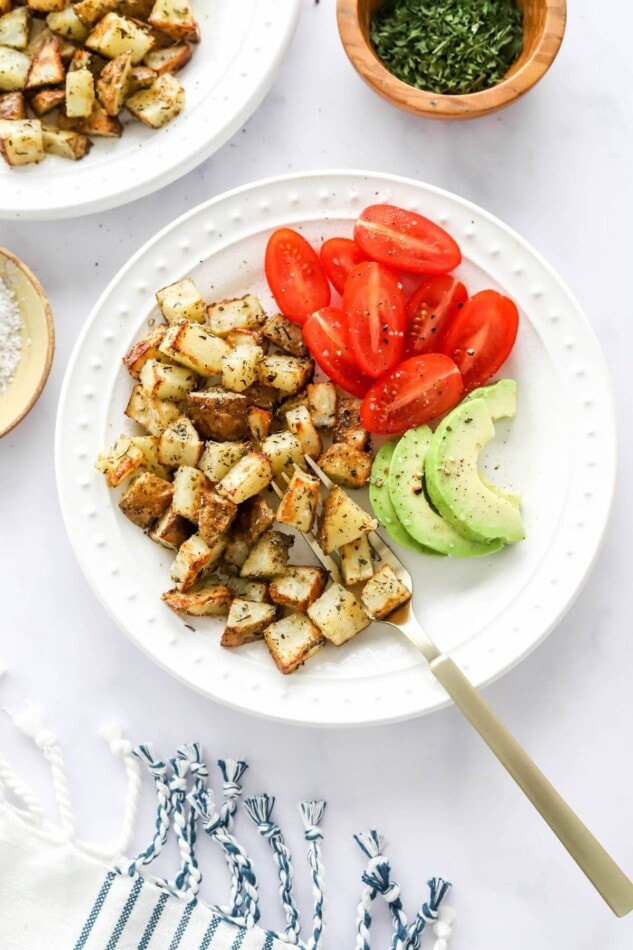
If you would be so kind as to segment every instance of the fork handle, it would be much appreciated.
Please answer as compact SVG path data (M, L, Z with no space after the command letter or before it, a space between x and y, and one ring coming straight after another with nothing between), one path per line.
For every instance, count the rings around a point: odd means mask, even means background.
M497 758L513 778L614 913L621 918L633 910L633 884L568 805L450 657L441 655L428 664L433 674L480 735Z

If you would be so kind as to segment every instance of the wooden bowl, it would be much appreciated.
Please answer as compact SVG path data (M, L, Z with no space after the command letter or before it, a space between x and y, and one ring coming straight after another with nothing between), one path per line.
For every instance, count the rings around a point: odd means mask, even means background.
M542 78L556 57L563 38L566 22L566 0L517 0L523 14L524 47L520 56L500 83L483 91L465 95L444 95L421 91L403 82L390 73L378 58L371 45L369 38L371 16L383 0L337 0L337 19L340 36L349 59L362 78L380 95L393 104L416 115L445 119L466 119L488 114L504 107L521 97Z
M35 404L41 393L48 378L54 353L54 327L50 304L38 280L24 263L7 250L0 248L0 276L15 296L23 325L22 338L22 354L16 370L15 378L0 395L0 437L9 432L25 417Z

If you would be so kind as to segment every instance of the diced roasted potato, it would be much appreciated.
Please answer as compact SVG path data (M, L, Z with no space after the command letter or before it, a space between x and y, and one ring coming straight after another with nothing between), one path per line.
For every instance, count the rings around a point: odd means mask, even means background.
M280 355L271 355L265 357L258 365L258 377L261 382L286 393L293 394L299 392L309 381L313 375L314 365L311 359Z
M300 407L308 408L307 390L305 389L296 394L285 398L276 409L275 416L275 421L278 426L277 431L281 431L287 429L287 421L286 416L288 412Z
M361 400L355 397L342 395L338 400L336 410L336 422L333 433L333 442L346 442L362 450L368 449L370 444L369 433L362 426L360 416Z
M270 528L275 523L275 513L268 503L261 496L253 496L240 505L238 516L235 523L233 533L244 540L248 547L252 547L262 534Z
M229 299L210 304L207 308L207 321L213 333L225 338L229 332L237 330L257 330L264 322L266 318L259 299L250 293L240 298Z
M336 484L352 488L357 488L368 484L370 476L372 461L371 455L347 442L334 442L318 460L318 464L329 477Z
M351 586L357 583L365 581L372 577L374 572L371 548L367 536L365 535L359 539L344 545L340 548L341 566L344 581L347 586Z
M55 85L64 81L66 73L61 57L59 38L51 33L51 38L40 48L31 61L26 81L25 88L31 90L43 86Z
M173 498L172 507L174 512L192 521L197 522L198 510L203 502L206 494L211 488L210 483L204 473L194 467L182 466L175 473L173 485Z
M28 6L33 11L44 13L58 12L64 9L67 3L67 0L27 0Z
M143 472L133 481L119 502L119 507L129 520L143 529L149 528L155 520L163 514L170 505L173 493L172 484L148 472Z
M27 118L26 105L23 93L19 91L0 94L0 120L24 120Z
M304 357L308 355L308 351L303 339L302 329L280 313L268 319L262 329L262 333L273 343L285 352L297 357Z
M265 533L258 539L242 566L240 574L243 577L248 577L268 579L284 572L286 568L290 549L294 542L294 537L272 530Z
M311 604L319 598L325 587L327 580L327 575L323 568L308 566L296 566L292 565L287 567L285 573L272 579L269 586L270 597L274 603L293 608L300 612L305 612Z
M43 146L46 154L53 154L72 161L80 160L88 153L92 145L88 137L80 133L43 126L42 130Z
M356 540L377 527L377 521L355 502L340 488L336 487L330 493L324 504L319 521L318 540L321 547L326 554L340 548L344 545Z
M273 478L273 474L270 461L267 455L260 452L250 452L242 457L229 471L217 485L217 490L236 504L243 502L269 485Z
M147 66L141 64L137 66L133 66L130 73L128 89L128 97L133 95L140 90L150 88L157 78L157 74Z
M0 17L0 46L6 47L10 47L17 50L25 50L28 44L31 25L31 15L29 10L25 7L17 7Z
M353 637L370 624L370 619L352 593L340 584L334 584L307 609L308 616L319 630L321 634L337 646L341 645Z
M135 19L147 20L153 7L155 0L118 0L118 11L121 15Z
M201 392L194 392L189 395L187 401L187 411L193 420L202 436L211 439L235 441L249 438L248 415L249 403L244 394L228 393L220 387L213 387Z
M323 445L320 435L313 422L308 409L304 406L300 406L287 412L286 417L288 428L297 438L301 446L303 454L315 459L319 458L323 450Z
M158 456L158 452L160 441L158 437L151 436L134 436L130 437L130 441L135 447L140 449L144 456L143 469L165 480L170 480L172 476L170 469L159 462Z
M281 393L277 390L258 382L249 387L244 393L249 405L253 405L270 411L274 410L281 400Z
M232 591L226 585L217 583L206 583L199 588L184 593L176 589L164 593L161 598L165 604L177 613L196 617L225 615L229 613L229 609L234 599Z
M140 373L143 367L148 360L158 360L162 362L169 362L169 358L160 352L159 347L163 339L168 328L166 324L158 324L151 329L148 336L136 343L122 360L131 376L136 379L140 378Z
M200 30L188 0L156 0L148 21L155 27L175 39L197 43L200 39Z
M265 641L271 655L279 670L284 674L290 674L325 645L325 641L318 629L304 614L293 614L268 626L264 632Z
M70 118L85 118L91 116L95 102L95 85L92 73L88 69L70 70L66 76L66 115Z
M285 470L292 471L295 465L304 466L304 460L301 446L296 436L289 432L279 432L269 436L262 442L261 451L268 456L274 476Z
M99 74L107 61L101 57L87 49L75 49L73 53L68 67L69 71L73 71L88 70L94 76Z
M226 538L221 538L211 547L204 542L197 532L181 545L171 568L171 578L179 592L185 592L191 589L196 583L204 572L211 569L219 560L226 545Z
M124 53L130 51L133 65L140 63L155 43L151 34L144 24L126 17L122 17L113 12L109 12L99 20L85 41L87 47L99 53L109 59L114 59ZM79 18L83 20L85 5L91 0L81 0L79 4L75 4L75 10Z
M316 517L317 507L320 497L320 483L318 479L296 468L278 508L276 517L279 522L286 524L303 532L311 531Z
M221 639L221 645L227 647L236 647L263 638L262 630L274 620L276 613L276 608L272 605L264 603L253 602L241 599L235 599L232 603L230 608L226 626Z
M197 512L198 529L201 536L206 543L210 545L214 544L221 535L225 534L237 515L238 510L237 505L213 490L209 490L204 495Z
M197 376L188 368L150 359L145 362L139 375L140 382L144 390L149 396L164 400L170 400L175 402L184 401L189 393L194 389L198 381Z
M109 138L120 138L122 134L122 125L118 118L107 114L98 100L95 100L93 110L90 116L84 117L69 117L61 110L57 120L60 128L74 130L90 136L95 136Z
M185 43L162 49L156 49L152 50L145 56L144 61L146 65L152 69L159 75L166 73L175 73L184 67L191 59L193 54L190 46Z
M230 349L224 341L196 323L185 320L180 320L169 327L159 347L161 352L175 362L188 367L203 376L211 376L222 372L222 358L229 353Z
M259 346L265 354L268 349L269 342L260 331L252 329L238 329L229 331L223 338L233 348L243 345L252 345Z
M28 56L20 51L11 49L7 47L0 47L0 92L22 90L25 88L31 62Z
M132 54L128 51L108 62L101 71L96 87L99 100L105 112L110 116L117 116L123 107L128 94L130 77L132 66Z
M186 416L182 416L167 427L160 437L158 453L159 462L164 465L172 467L179 467L183 466L196 468L204 451L204 445L190 419Z
M118 6L118 0L79 0L73 5L76 16L85 27L91 27L103 18L107 14L116 10ZM85 36L82 41L86 40Z
M248 410L248 424L251 436L255 441L260 442L264 440L269 434L273 419L273 413L255 406L251 406Z
M89 32L88 28L78 17L76 11L77 4L70 4L61 10L49 13L46 19L47 26L53 32L67 39L77 43L83 43L87 37Z
M193 524L169 508L157 521L149 532L149 537L154 541L169 549L178 550L184 542L194 534L195 528Z
M175 118L184 109L185 99L185 90L171 73L164 73L158 77L151 87L137 92L126 100L126 107L134 116L146 125L152 128L160 128Z
M200 323L204 321L206 313L206 306L195 284L191 278L184 278L163 288L156 293L156 298L162 313L168 323L176 323L183 319L193 323Z
M0 15L4 15L4 14L9 12L12 8L12 0L0 0Z
M111 446L100 454L95 463L95 468L105 475L108 485L115 487L120 484L129 476L143 465L145 457L141 449L134 445L130 437L121 435Z
M250 448L249 442L219 442L207 441L198 466L214 484L219 482L224 476Z
M308 407L314 424L318 427L330 428L334 425L336 413L337 401L336 386L331 382L321 382L317 383L308 384L307 388L308 402Z
M228 391L242 392L255 382L257 375L257 365L264 355L260 347L252 345L243 345L229 351L222 359L222 384Z
M149 396L140 385L135 385L125 410L125 415L137 422L147 430L151 435L159 437L168 426L182 415L180 407L171 401L159 400Z
M31 96L29 100L29 105L36 116L40 117L52 111L56 108L65 103L65 88L57 88L55 89L41 89Z
M255 581L251 581L243 578L231 576L226 579L226 583L236 598L259 603L270 603L270 599L268 593L268 586L265 582Z
M245 562L249 554L249 549L243 538L239 537L231 536L228 541L224 554L224 561L232 569L240 569Z
M375 619L381 619L386 617L399 607L410 600L412 594L398 579L391 567L385 563L364 586L361 593L361 598L364 606L369 615Z

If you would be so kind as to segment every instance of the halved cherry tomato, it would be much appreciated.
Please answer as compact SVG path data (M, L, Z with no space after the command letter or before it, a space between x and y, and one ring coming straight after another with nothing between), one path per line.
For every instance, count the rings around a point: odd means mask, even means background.
M448 273L460 264L462 259L460 248L451 236L438 225L417 213L386 204L379 204L365 208L355 224L354 239L370 258L402 271L431 275Z
M487 383L509 356L517 336L519 317L517 308L512 300L492 290L486 290L476 294L467 301L449 328L441 346L441 351L451 357L459 368L463 378L465 390L470 391Z
M308 317L303 327L304 340L311 354L321 368L333 382L349 393L362 398L373 383L373 379L362 372L355 363L346 338L345 316L339 308L327 307L319 310Z
M289 228L280 228L272 234L267 245L265 255L265 273L271 291L282 313L298 324L302 324L310 313L329 304L331 297L330 286L315 251L302 235Z
M363 372L374 378L379 377L399 361L403 352L405 321L405 299L398 275L383 265L373 261L366 261L352 270L345 284L342 304L345 315L349 341L355 361Z
M406 303L407 326L405 336L404 356L407 357L427 352L436 352L441 349L441 342L452 322L469 297L464 284L449 275L438 275L425 278Z
M320 260L327 277L338 293L342 295L345 282L353 268L368 259L366 254L353 240L342 237L334 237L325 241L320 250Z
M376 382L366 394L361 407L361 421L371 433L382 434L398 433L424 424L448 411L458 403L463 391L463 385L460 373L453 360L443 354L432 353L413 357L401 363Z

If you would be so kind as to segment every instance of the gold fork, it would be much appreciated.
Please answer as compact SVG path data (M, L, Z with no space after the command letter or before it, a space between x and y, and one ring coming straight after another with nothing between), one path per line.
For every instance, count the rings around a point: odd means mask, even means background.
M623 917L633 909L633 884L564 800L450 657L444 654L422 629L410 601L382 621L403 633L425 658L431 672L534 806L617 917ZM412 578L402 563L376 531L370 531L367 537L378 560L389 565L407 589L413 591ZM322 551L314 532L303 534L315 555L335 582L342 582L340 569L336 560ZM331 490L335 485L314 461L306 455L306 462L327 489ZM271 485L280 498L283 493L283 487L275 480Z

